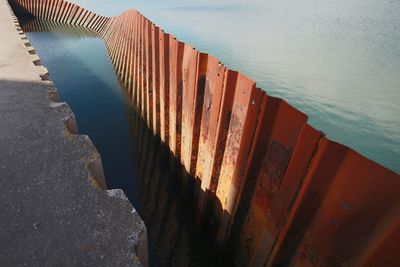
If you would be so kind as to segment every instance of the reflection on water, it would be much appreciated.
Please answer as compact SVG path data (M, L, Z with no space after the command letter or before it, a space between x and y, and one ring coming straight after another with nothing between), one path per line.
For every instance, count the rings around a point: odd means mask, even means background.
M211 1L197 0L98 0L73 0L78 3L101 14L114 16L129 8L138 9L148 18L179 39L219 58L228 66L244 73L256 81L258 85L272 95L282 97L297 108L309 115L311 124L317 128L322 130L332 139L346 144L368 157L400 173L400 1L386 0L334 0L330 1L310 0L215 0Z
M96 33L84 27L76 26L55 21L48 21L37 19L23 17L19 20L25 32L47 32L60 33L64 36L71 39L75 39L91 37L97 37Z
M68 103L76 115L79 129L82 134L88 134L101 154L108 188L122 188L129 198L147 226L149 245L149 258L151 266L215 266L216 262L212 242L206 232L199 227L193 194L199 188L193 178L185 176L183 169L170 155L169 150L161 144L159 140L153 137L137 113L124 89L119 86L103 42L90 32L75 27L35 20L21 23L22 29L32 31L27 33L28 38L36 50L42 62L49 70L51 78L58 89L62 100ZM45 32L48 28L52 32Z

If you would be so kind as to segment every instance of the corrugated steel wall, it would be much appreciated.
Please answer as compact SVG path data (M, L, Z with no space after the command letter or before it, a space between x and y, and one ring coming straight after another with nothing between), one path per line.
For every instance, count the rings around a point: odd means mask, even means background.
M400 179L399 175L362 156L350 148L327 139L324 134L307 124L307 116L281 99L270 96L256 86L255 82L237 71L231 70L212 56L198 51L165 32L135 10L129 10L117 17L109 18L96 15L78 6L62 0L13 0L27 11L37 17L86 27L98 33L104 40L117 73L150 130L164 142L190 175L200 180L201 186L197 205L200 211L208 211L202 223L209 224L214 231L216 248L220 253L228 256L235 266L399 266L400 238Z

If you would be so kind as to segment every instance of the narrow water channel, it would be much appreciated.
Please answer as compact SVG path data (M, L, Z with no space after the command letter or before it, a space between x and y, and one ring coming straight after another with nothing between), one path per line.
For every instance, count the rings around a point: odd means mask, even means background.
M195 209L193 203L193 180L182 178L182 169L170 155L168 150L148 130L133 106L124 88L120 87L103 41L90 32L80 28L35 20L21 22L22 26L44 65L49 69L50 77L59 91L61 99L69 104L76 116L80 133L89 135L101 155L109 189L116 188L123 189L147 226L149 245L149 256L150 266L216 266L216 261L211 240L198 226Z

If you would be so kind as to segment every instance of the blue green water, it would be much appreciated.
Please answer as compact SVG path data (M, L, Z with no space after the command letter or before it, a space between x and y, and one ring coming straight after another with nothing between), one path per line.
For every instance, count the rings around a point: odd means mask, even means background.
M308 115L311 125L325 132L329 138L344 143L364 155L395 171L400 172L400 0L284 0L220 0L206 1L194 0L190 1L178 0L73 0L81 5L104 15L111 16L116 15L129 8L137 9L148 18L179 39L187 42L199 49L220 58L225 65L244 73L253 79L269 94L281 97Z

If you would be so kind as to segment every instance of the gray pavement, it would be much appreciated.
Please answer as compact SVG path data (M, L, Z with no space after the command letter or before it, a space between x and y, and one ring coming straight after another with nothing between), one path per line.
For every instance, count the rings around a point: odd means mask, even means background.
M57 92L48 76L47 69L40 65L40 61L22 31L18 31L19 26L6 0L0 0L0 266L147 266L147 239L145 225L121 190L106 190L104 176L100 156L91 142L88 136L78 134L74 116L66 103L59 102Z

